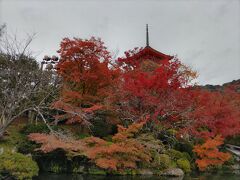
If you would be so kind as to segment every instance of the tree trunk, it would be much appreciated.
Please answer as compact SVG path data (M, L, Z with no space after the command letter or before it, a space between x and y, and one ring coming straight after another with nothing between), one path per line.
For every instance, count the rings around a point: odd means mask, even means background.
M2 138L5 132L6 128L3 128L3 126L0 130L0 140Z

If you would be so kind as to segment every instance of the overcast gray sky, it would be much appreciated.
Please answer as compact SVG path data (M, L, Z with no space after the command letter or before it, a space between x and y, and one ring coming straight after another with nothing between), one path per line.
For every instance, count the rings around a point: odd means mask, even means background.
M0 23L6 23L8 32L17 34L20 38L24 38L27 33L37 33L35 39L31 45L31 48L39 61L45 54L54 55L59 48L59 43L63 37L73 37L88 38L91 36L101 37L110 51L115 52L119 50L119 56L122 56L124 51L137 47L145 46L145 24L149 23L150 39L150 46L161 52L171 55L177 55L186 64L190 66L199 73L198 83L203 84L221 84L236 79L240 79L240 0L0 0Z

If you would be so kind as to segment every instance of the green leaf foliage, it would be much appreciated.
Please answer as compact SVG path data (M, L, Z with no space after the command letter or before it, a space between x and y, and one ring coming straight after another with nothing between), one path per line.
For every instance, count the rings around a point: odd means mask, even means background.
M32 179L33 176L37 176L38 174L39 169L36 162L32 160L32 158L19 153L14 153L6 152L0 155L0 172L6 174L6 173L15 178L20 180L27 179Z

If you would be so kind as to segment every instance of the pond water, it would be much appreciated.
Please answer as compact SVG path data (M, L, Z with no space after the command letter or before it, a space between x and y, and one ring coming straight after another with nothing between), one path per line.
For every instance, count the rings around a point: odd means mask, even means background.
M149 176L112 176L90 175L70 174L61 174L43 173L39 173L41 174L37 177L33 179L36 180L149 180L147 179L152 180L240 180L240 174L230 173L219 173L213 174L215 173L207 174L195 174L189 175L182 177L169 177Z

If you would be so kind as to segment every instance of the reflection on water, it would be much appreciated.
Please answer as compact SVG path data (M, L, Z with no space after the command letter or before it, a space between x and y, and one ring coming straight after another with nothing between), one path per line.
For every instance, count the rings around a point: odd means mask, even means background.
M76 175L65 174L61 175L53 174L41 174L40 176L34 179L35 180L150 180L148 179L155 180L183 180L183 177L172 178L168 178L156 176L105 176L97 175L99 176L91 175L80 175L74 174Z
M190 175L183 177L169 177L149 176L99 176L90 175L70 174L56 174L46 173L42 173L37 177L33 179L36 180L240 180L240 174L227 173L217 174L206 174L196 175L198 174L192 175L190 177Z

